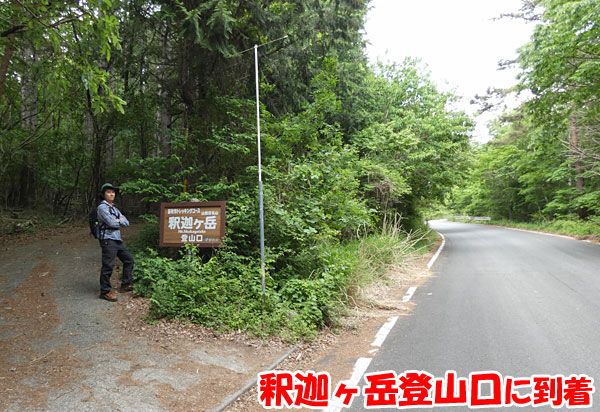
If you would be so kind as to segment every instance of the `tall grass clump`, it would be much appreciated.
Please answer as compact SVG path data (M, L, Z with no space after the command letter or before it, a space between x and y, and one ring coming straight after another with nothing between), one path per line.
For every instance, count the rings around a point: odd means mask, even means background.
M363 235L358 242L357 249L357 264L349 276L346 288L349 299L355 302L362 298L362 291L364 287L374 282L385 281L390 270L398 270L402 265L428 248L435 242L435 234L425 227L409 232L403 231L401 223L402 219L400 215L384 216L380 232L369 235Z

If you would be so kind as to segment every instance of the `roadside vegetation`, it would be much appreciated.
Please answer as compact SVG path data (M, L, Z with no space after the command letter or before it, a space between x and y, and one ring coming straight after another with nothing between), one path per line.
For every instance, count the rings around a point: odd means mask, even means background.
M43 210L14 208L6 209L2 208L0 211L0 238L6 237L7 240L10 236L29 235L41 232L53 231L64 226L70 219L55 215Z
M349 308L358 305L363 301L362 288L374 282L385 282L389 269L427 250L435 239L430 232L416 232L408 235L398 227L343 243L333 242L314 246L312 253L294 257L286 269L290 271L293 264L297 273L285 277L270 264L263 301L259 264L256 260L236 253L233 247L227 246L208 256L191 245L181 251L181 259L162 257L154 250L137 256L136 283L135 293L149 297L151 303L150 322L163 317L187 320L214 328L216 333L231 330L244 331L256 336L278 335L291 340L311 337L324 326L334 330Z
M59 218L80 217L96 206L98 189L105 181L122 187L116 204L128 217L143 216L147 222L130 246L136 253L136 292L151 300L150 320L163 317L185 319L222 330L242 330L261 335L310 336L322 327L332 327L365 284L384 275L386 268L427 244L421 211L426 203L440 199L457 180L468 156L471 118L450 107L456 96L438 91L423 65L411 58L396 64L368 65L362 32L368 1L241 2L225 0L171 2L114 0L78 3L36 2L0 4L0 49L4 51L6 73L0 73L0 201L5 208L43 208ZM157 214L160 202L192 200L227 202L226 246L216 249L159 249ZM259 44L259 70L267 268L266 297L262 297L259 244L255 83L253 45Z

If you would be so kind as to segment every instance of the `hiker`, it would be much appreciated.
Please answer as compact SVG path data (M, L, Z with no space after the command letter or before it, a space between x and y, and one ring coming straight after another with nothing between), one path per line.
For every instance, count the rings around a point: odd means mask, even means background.
M118 188L109 183L105 183L101 188L101 192L104 199L97 208L97 216L100 228L99 233L99 241L102 248L102 266L100 276L100 285L101 289L100 298L113 302L118 300L111 287L110 280L113 270L116 256L122 261L123 265L122 281L119 291L121 293L129 292L133 290L132 279L132 274L134 263L134 259L123 243L120 231L121 226L129 227L129 221L113 204Z

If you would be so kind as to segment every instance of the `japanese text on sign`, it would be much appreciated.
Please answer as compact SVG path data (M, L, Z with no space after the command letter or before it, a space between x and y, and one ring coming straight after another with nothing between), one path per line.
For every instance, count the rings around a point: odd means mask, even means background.
M161 204L160 232L160 246L181 246L186 243L193 243L201 247L206 246L211 247L220 246L224 237L225 223L225 202L184 202L180 203L165 203Z
M365 409L380 408L412 409L425 407L466 406L473 408L507 407L512 406L550 406L554 408L592 408L592 395L595 391L594 379L586 375L534 375L523 378L502 375L496 371L475 372L470 374L468 378L458 378L455 371L448 371L443 378L437 378L425 371L406 371L399 375L392 371L369 373L364 376L365 385L361 388L343 381L339 383L331 395L330 375L326 372L303 371L269 371L258 374L258 401L266 409L298 408L303 407L313 409L325 408L334 403L341 408L349 407L356 395L363 394Z

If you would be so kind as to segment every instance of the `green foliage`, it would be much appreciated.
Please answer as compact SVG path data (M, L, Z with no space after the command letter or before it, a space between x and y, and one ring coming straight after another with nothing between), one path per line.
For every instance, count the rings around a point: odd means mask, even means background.
M125 103L109 86L109 76L106 70L98 67L97 59L102 58L110 61L112 51L120 49L119 32L119 22L113 14L116 8L111 2L91 0L81 4L50 1L18 3L4 3L0 8L3 18L0 22L0 32L13 31L18 46L38 50L46 48L51 50L48 61L44 62L44 70L56 70L48 76L64 76L71 79L64 81L56 81L51 85L55 88L59 86L55 93L68 93L73 85L79 85L89 92L92 105L96 111L101 112L107 109L107 100L119 111L123 113ZM6 36L2 37L1 45L4 50ZM58 58L67 52L66 58ZM59 75L58 70L64 72Z
M596 23L600 14L600 9L596 0L541 0L538 5L543 11L540 17L540 24L536 25L531 41L520 49L518 61L523 69L522 76L522 85L533 92L534 98L531 102L533 110L541 117L542 114L560 117L569 112L576 106L588 105L595 111L599 110L597 95L597 84L600 74L600 44L597 40L600 33L600 29Z
M491 216L495 218L522 221L548 221L579 212L580 217L598 216L598 201L600 197L600 180L593 173L577 174L573 159L569 154L571 149L554 136L555 128L534 125L530 114L517 111L503 118L496 125L496 137L486 145L476 148L469 175L463 186L457 186L449 203L459 214ZM575 183L579 176L584 179L583 190L579 190Z
M132 241L128 243L128 247L132 253L137 253L141 254L147 251L148 249L153 250L157 250L159 247L160 227L156 218L156 222L146 222L139 231Z
M256 263L232 253L223 252L204 263L195 255L193 248L188 248L189 255L183 255L181 259L172 259L159 257L154 253L148 256L138 256L134 275L136 280L136 293L148 296L152 304L151 315L156 317L187 318L194 322L213 327L217 330L247 330L257 334L266 334L273 333L281 328L285 317L283 312L278 309L278 301L271 294L267 297L264 314L260 289L260 278L256 278L257 270Z
M387 272L396 265L401 265L408 259L418 253L430 249L437 239L437 234L424 227L418 231L407 233L401 229L401 217L397 215L392 218L386 215L380 232L361 238L354 247L358 250L356 265L348 280L347 293L354 298L361 299L360 290L365 286L371 283L385 281Z
M450 111L445 108L454 97L437 91L434 85L415 60L408 59L401 65L379 66L377 72L369 78L371 93L361 102L362 110L372 114L362 129L353 136L353 142L361 154L363 170L360 177L362 190L369 199L372 207L379 209L381 217L387 213L399 212L405 219L402 224L408 229L416 228L420 221L418 210L430 201L443 198L448 188L460 180L461 172L464 167L468 150L468 132L472 126L471 120L463 113Z
M198 259L174 261L154 255L140 266L141 293L151 297L154 316L187 317L203 324L225 329L242 329L257 333L284 328L289 336L311 336L319 328L334 325L348 298L365 284L378 278L392 263L402 260L416 248L417 239L402 233L399 226L414 229L422 226L417 204L442 196L444 185L456 178L446 169L462 163L470 122L461 114L444 111L450 97L438 93L410 62L401 70L393 70L372 81L396 96L390 107L405 106L400 112L387 116L378 112L370 127L348 139L337 120L342 106L337 94L339 70L335 60L323 59L321 72L311 81L311 97L299 113L277 117L263 108L263 166L267 260L267 299L264 309L258 287L258 214L255 159L246 160L253 125L248 121L251 103L232 98L215 101L222 113L215 118L210 140L199 133L182 137L172 158L139 159L135 165L140 177L124 186L128 191L141 194L152 192L164 199L172 199L180 189L184 175L194 182L196 197L205 200L227 200L227 246L212 255L204 254L205 264ZM202 146L230 166L232 154L239 161L236 168L221 169L219 180L205 164L185 168L193 161L190 153L200 141ZM389 230L386 216L400 210L407 216ZM367 89L371 103L378 102L379 88ZM385 228L383 235L359 237L359 233L370 233ZM167 280L156 283L157 275Z
M263 302L258 260L235 253L230 247L224 247L203 262L196 248L190 245L183 249L179 259L161 257L154 251L137 255L134 274L136 294L150 298L152 318L182 318L214 328L218 331L231 330L242 330L258 336L279 334L293 340L303 337L312 337L319 328L336 325L350 296L367 284L383 277L387 270L415 253L422 236L406 235L397 227L383 230L381 234L370 236L345 244L321 244L314 249L312 259L319 262L308 276L297 274L284 282L279 282L272 276L273 268L269 262L265 298ZM432 239L426 241L421 247L431 245Z
M600 77L599 26L595 23L600 15L598 1L582 0L542 0L523 3L523 14L537 23L531 41L520 48L517 60L522 69L517 90L528 90L532 96L524 105L512 113L504 114L493 127L494 139L476 150L469 175L462 186L457 186L448 204L461 214L486 215L511 221L540 221L554 230L580 232L579 225L585 227L599 215L600 185L598 162L600 151L598 121L599 109L597 84Z
M404 231L422 226L421 207L445 196L448 186L458 182L465 162L471 121L463 114L447 109L455 97L439 92L415 60L387 67L368 67L361 33L368 1L241 2L228 0L158 2L143 0L92 1L80 4L40 2L1 3L0 32L22 22L13 39L0 38L0 47L15 46L6 81L6 98L0 99L0 195L5 205L51 205L55 214L82 213L93 205L100 185L106 181L120 185L124 209L141 213L156 212L159 201L227 201L227 236L225 246L217 251L205 250L179 257L175 250L158 248L158 222L149 220L131 246L138 254L138 292L151 298L153 317L182 317L220 329L242 329L257 333L275 333L283 327L290 336L309 336L322 327L335 324L363 261L378 261L376 273L400 256L385 247L404 241L402 236L370 238L386 226L386 216L401 212ZM253 45L258 48L267 262L267 293L263 304L259 268L256 110Z
M279 292L269 285L263 304L258 264L255 260L224 250L220 251L203 264L192 248L187 248L188 255L183 254L179 260L160 257L153 251L148 255L138 255L135 268L136 293L149 297L152 304L151 316L185 318L220 330L243 330L261 336L278 333L286 327L291 337L310 336L318 326L329 324L333 318L333 303L331 299L338 293L335 281L326 276L319 279L291 279Z
M566 234L582 236L591 235L600 236L600 219L597 215L584 220L579 219L577 215L568 215L566 216L547 223L542 226L543 231L544 230Z
M475 161L469 183L455 192L454 205L456 209L472 214L490 214L496 217L521 220L552 220L576 213L580 219L598 215L598 203L600 188L598 161L600 152L598 122L599 109L597 84L600 77L599 43L597 39L600 32L596 22L600 12L597 1L581 0L543 0L524 4L523 11L537 22L531 41L520 48L517 60L522 69L518 89L530 91L533 97L515 112L504 116L495 126L496 138L479 152Z
M143 159L137 156L128 160L128 164L131 169L131 176L134 180L124 183L120 187L123 194L134 193L144 195L142 201L156 202L162 199L166 199L173 202L183 190L184 178L190 174L191 170L182 168L181 162L178 156L173 154L169 157L160 157Z

